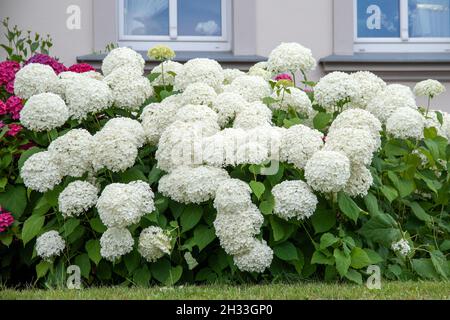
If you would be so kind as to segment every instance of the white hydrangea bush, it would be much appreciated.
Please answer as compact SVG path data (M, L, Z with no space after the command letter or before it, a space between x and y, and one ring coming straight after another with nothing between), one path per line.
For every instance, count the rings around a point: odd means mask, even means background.
M317 65L310 50L297 43L283 43L271 52L267 61L258 63L247 72L235 69L225 69L215 60L201 58L182 63L164 60L146 75L143 55L127 48L113 49L104 60L100 72L81 75L66 72L56 76L48 68L32 65L22 69L16 78L16 94L27 101L21 113L21 124L37 138L37 145L19 160L20 178L33 197L43 192L33 210L46 230L60 229L44 233L36 239L36 255L49 262L59 258L65 250L86 250L86 256L98 272L113 272L116 280L128 273L127 279L148 285L152 268L160 268L171 277L152 279L166 285L189 280L200 274L209 279L217 279L228 271L279 276L281 269L305 276L305 270L322 273L322 262L337 270L337 277L350 279L363 268L351 258L357 254L377 261L379 254L371 247L377 242L400 257L409 256L412 244L401 238L399 225L405 217L383 218L396 200L413 195L418 198L405 200L399 208L411 207L416 216L425 193L409 190L421 185L440 187L429 180L432 175L441 176L446 169L445 151L450 137L450 115L416 103L414 95L428 97L430 101L444 91L443 85L433 79L418 83L413 91L405 85L387 84L375 74L365 71L352 73L334 72L324 76L314 84L306 78ZM389 224L391 239L382 239L369 229L381 224ZM411 174L410 167L419 164L427 168L426 175ZM336 260L344 258L353 261L344 271ZM357 234L369 234L369 241ZM412 175L415 182L405 182ZM419 213L418 220L428 219ZM383 196L389 200L378 204Z

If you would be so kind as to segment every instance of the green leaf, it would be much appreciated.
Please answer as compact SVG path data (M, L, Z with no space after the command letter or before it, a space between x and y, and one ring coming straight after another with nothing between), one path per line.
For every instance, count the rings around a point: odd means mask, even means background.
M90 259L91 259L97 266L102 258L102 257L100 252L101 248L99 240L95 240L91 239L86 243L85 248L87 252Z
M398 197L398 193L396 189L392 187L384 185L379 189L388 200L389 202L390 203Z
M268 215L272 214L274 207L275 202L273 197L272 197L268 200L266 200L261 202L259 207L261 211L264 215Z
M180 222L182 229L183 233L195 227L199 222L202 217L203 212L201 207L200 206L192 205L188 205L190 206L186 206L182 213L180 218Z
M435 250L430 253L432 263L434 267L438 274L439 274L446 280L448 280L448 276L450 275L449 265L445 256L442 252L438 250Z
M343 192L338 193L338 203L339 207L343 214L349 218L356 223L359 215L362 210L356 204L350 197Z
M336 262L336 268L340 276L343 277L347 274L349 268L351 263L351 257L343 251L337 248L335 248L333 254L334 257Z
M150 81L151 82L155 81L161 74L162 73L158 73L154 72L156 73L150 73L148 76L148 78Z
M75 259L75 264L80 268L81 274L84 277L88 279L90 273L91 267L89 259L89 257L87 254L83 253L84 254L78 255Z
M364 201L367 209L371 215L375 215L381 213L378 206L378 202L377 198L373 194L369 192L364 198Z
M150 270L152 275L155 279L161 283L165 283L169 275L171 267L170 261L164 258L158 260L150 265Z
M72 234L72 233L80 224L80 220L74 218L70 218L72 219L67 220L64 224L60 229L60 232L63 237L67 237Z
M13 213L16 218L20 217L23 213L27 205L27 201L26 190L23 186L18 186L8 185L5 192L0 193L0 206L10 212Z
M252 181L249 183L250 187L255 195L258 199L259 200L265 191L265 187L263 183L255 181Z
M349 269L346 275L345 276L347 279L360 285L362 285L362 275L357 271L353 269Z
M422 221L426 222L430 222L433 220L431 216L427 214L423 208L422 208L418 202L407 202L407 205L410 206L410 207L417 218Z
M124 260L125 265L129 273L133 273L138 267L139 266L141 261L141 257L137 250L133 250L133 251L126 255L123 260Z
M13 236L12 234L8 234L2 233L4 234L0 234L0 242L4 245L8 247L9 247L12 242L13 238Z
M332 119L332 114L321 112L320 112L314 117L313 122L314 128L318 130L321 130L327 127Z
M364 250L369 258L370 262L370 264L377 264L383 261L384 260L378 253L371 249L364 249Z
M89 222L90 225L93 230L99 233L104 233L107 229L107 228L102 222L100 218L96 217L97 218L92 218Z
M446 251L450 250L450 240L444 240L441 244L439 248L440 248L441 251Z
M272 230L274 241L277 242L290 236L295 229L295 226L286 222L282 220L277 217L271 216L270 219L270 223Z
M437 280L440 278L431 260L432 259L412 259L411 262L413 268L416 273L421 277L425 279Z
M365 223L359 231L359 233L366 237L370 240L380 243L390 248L391 243L401 238L401 232L397 228L397 224L395 220L389 215L385 214L378 214Z
M43 260L37 264L35 268L36 270L37 278L39 279L43 277L47 274L50 269L50 268L52 265L50 262Z
M404 198L405 197L411 194L416 188L415 184L413 180L408 180L399 178L394 172L390 171L388 171L388 176L396 188L399 192L400 197Z
M183 267L179 265L170 269L170 271L169 276L165 282L166 285L171 286L172 286L179 281L182 275L183 271Z
M147 182L147 178L145 174L142 171L135 167L133 167L120 174L120 182L125 183L129 183L133 181L142 181Z
M275 255L282 260L287 261L289 261L298 260L298 256L296 248L291 242L287 241L274 247L273 250Z
M194 240L199 249L199 251L201 251L211 243L217 237L213 228L210 228L205 225L200 225L195 228L194 233Z
M325 249L339 241L339 238L335 237L333 234L329 233L326 233L322 235L320 239L320 249Z
M361 248L357 247L354 247L351 252L351 267L355 269L360 269L365 267L371 264L371 260L366 252L366 251Z
M336 223L336 217L333 211L329 210L317 209L315 213L312 215L311 220L313 226L316 234L318 233L322 233L327 231L334 227Z
M45 219L45 217L43 216L32 215L25 221L23 226L22 233L22 240L24 245L28 243L31 240L40 232L44 225Z
M147 287L149 286L149 282L151 278L151 274L146 264L142 267L135 270L133 277L133 280L136 285L142 287Z
M321 252L319 251L315 251L313 254L311 261L311 264L317 264L334 265L335 263L335 259L333 256L327 257Z
M154 165L154 166L150 172L148 176L149 185L150 184L152 184L158 181L160 181L159 180L163 173L163 171L158 168L157 169L157 165Z

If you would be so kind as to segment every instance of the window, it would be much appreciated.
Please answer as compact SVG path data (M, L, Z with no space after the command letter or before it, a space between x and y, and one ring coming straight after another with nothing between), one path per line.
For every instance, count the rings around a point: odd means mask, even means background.
M450 0L355 0L355 40L354 51L359 52L450 52Z
M118 0L119 28L119 44L129 46L136 50L146 50L154 43L168 44L175 50L196 51L200 50L215 51L227 51L231 49L231 0Z

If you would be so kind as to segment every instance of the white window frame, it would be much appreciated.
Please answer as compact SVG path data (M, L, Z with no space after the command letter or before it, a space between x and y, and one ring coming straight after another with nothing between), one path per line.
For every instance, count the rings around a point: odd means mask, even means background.
M232 5L231 0L221 0L222 32L222 36L178 36L177 31L178 17L177 0L169 0L169 36L158 36L124 35L125 26L124 23L125 18L124 14L125 0L117 0L118 24L118 45L130 47L136 50L148 50L151 45L160 44L169 45L172 49L180 51L231 51L232 19Z
M409 37L408 0L400 0L400 37L396 38L366 38L368 37L358 38L358 19L357 0L354 0L354 18L354 52L424 52L450 52L450 38L442 38L444 37L435 38Z

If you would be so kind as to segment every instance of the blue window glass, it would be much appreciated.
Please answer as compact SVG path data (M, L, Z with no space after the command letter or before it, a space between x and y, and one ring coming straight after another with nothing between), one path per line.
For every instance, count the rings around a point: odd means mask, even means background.
M396 38L400 37L400 0L357 0L357 36L360 38Z
M222 19L221 0L178 0L178 35L183 36L222 36Z
M409 0L409 37L450 37L450 12L449 8L450 4L450 0Z
M169 35L169 0L124 0L125 13L124 22L124 35Z

